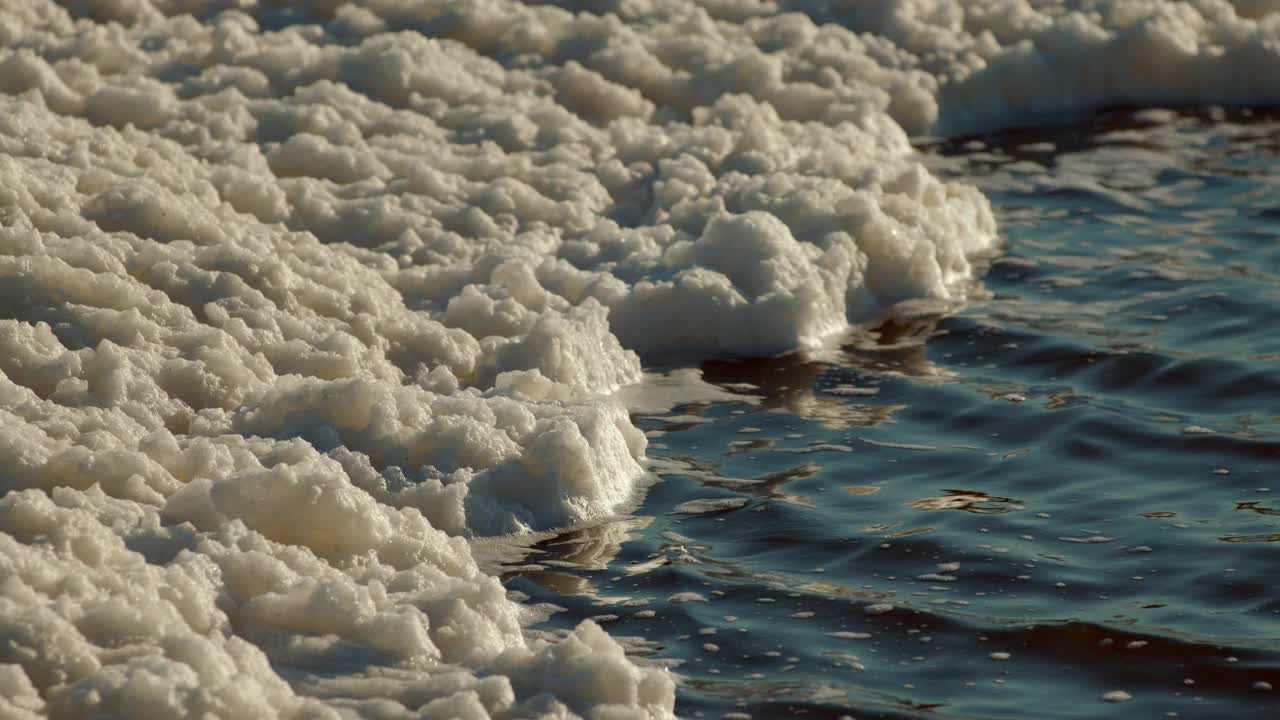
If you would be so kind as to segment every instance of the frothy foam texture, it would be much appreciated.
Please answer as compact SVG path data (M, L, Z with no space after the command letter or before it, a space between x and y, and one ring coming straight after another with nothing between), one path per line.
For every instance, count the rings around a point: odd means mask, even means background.
M1268 2L1075 2L1070 13L1051 2L892 0L852 3L647 1L580 5L591 13L498 0L274 3L209 0L32 1L0 4L0 715L8 717L668 717L675 687L667 672L638 666L591 621L556 641L534 640L522 627L532 616L474 563L467 538L571 525L605 517L631 501L644 469L645 440L613 392L640 379L641 361L771 354L813 345L900 300L963 301L973 279L973 260L997 244L990 206L975 189L935 179L914 156L907 133L958 132L1101 103L1280 99L1280 79L1253 72L1245 84L1221 81L1245 65L1274 66L1280 22Z
M1068 122L1106 106L1196 105L1217 104L1253 106L1280 104L1280 75L1267 71L1280 60L1280 3L1275 0L874 0L815 2L808 0L778 0L783 8L812 12L814 20L834 22L888 39L894 46L897 67L914 74L908 82L916 93L929 99L889 107L894 117L911 131L961 136L1009 126Z

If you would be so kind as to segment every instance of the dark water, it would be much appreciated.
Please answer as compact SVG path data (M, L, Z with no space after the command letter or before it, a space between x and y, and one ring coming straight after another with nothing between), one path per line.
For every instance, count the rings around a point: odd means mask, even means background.
M1007 245L984 281L990 297L948 317L906 315L852 336L838 353L704 365L703 379L757 399L680 407L665 416L644 418L659 481L632 518L549 539L507 577L509 588L564 609L546 624L555 629L597 616L614 635L636 637L634 653L673 665L681 680L677 712L684 716L915 718L1277 718L1280 713L1280 338L1280 123L1255 117L1149 112L1100 117L1090 126L924 147L936 172L980 185L998 208ZM1102 698L1114 690L1132 697L1116 705Z

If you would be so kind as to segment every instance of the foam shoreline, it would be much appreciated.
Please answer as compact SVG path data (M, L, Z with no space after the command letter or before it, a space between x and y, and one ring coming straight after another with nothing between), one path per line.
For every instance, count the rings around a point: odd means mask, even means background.
M670 717L675 686L665 671L633 665L618 643L589 621L556 643L526 637L528 613L473 561L467 538L567 526L606 517L633 499L647 444L615 392L640 380L642 361L769 355L815 345L901 300L965 301L978 258L999 246L990 206L976 189L933 177L913 154L909 133L959 134L1121 102L1280 102L1280 79L1227 80L1280 54L1280 2L1159 2L982 2L967 6L932 0L831 3L633 2L599 15L501 0L274 4L184 0L32 1L0 7L0 638L0 713L6 716L287 717Z

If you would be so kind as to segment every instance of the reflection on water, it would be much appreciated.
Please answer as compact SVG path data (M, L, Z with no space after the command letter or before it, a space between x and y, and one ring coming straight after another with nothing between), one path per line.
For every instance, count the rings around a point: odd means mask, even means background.
M482 566L507 568L500 575L505 582L516 576L524 578L557 595L598 596L594 584L584 575L550 568L571 568L577 571L606 570L616 557L624 543L635 538L652 523L652 518L641 516L632 516L612 519L593 525L552 534L524 545L495 548L497 541L491 540L473 549Z
M1117 708L1101 698L1125 692L1124 717L1274 718L1280 700L1280 597L1273 586L1280 462L1280 340L1271 323L1280 307L1280 183L1270 173L1280 151L1280 123L1224 115L1141 113L1104 115L1094 127L959 141L933 150L934 169L980 184L998 206L1009 239L986 280L989 297L958 313L920 307L850 335L840 347L801 356L704 364L700 379L722 393L680 406L644 410L636 418L650 435L652 469L659 477L636 516L544 539L504 575L511 589L565 608L544 626L563 629L588 616L608 621L611 633L647 638L644 652L677 667L681 716L920 718L1069 718L1114 716Z
M958 510L978 514L998 514L1025 509L1024 505L1014 499L990 495L978 491L956 490L946 490L944 496L917 499L910 502L910 506L922 510Z

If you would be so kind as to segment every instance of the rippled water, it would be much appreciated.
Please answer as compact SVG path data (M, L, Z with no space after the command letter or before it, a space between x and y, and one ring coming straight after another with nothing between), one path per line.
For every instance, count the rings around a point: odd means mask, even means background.
M829 354L704 365L703 380L743 395L743 400L693 404L644 419L659 480L633 517L547 539L506 574L510 589L562 608L545 626L567 628L587 616L605 620L611 634L634 637L633 652L674 666L682 681L677 711L683 716L1026 717L1277 717L1280 683L1280 598L1274 580L1280 542L1280 340L1273 323L1280 306L1279 124L1267 119L1151 112L1102 116L1089 126L925 146L935 170L979 184L998 207L1007 245L985 280L990 299L946 316L908 310Z

